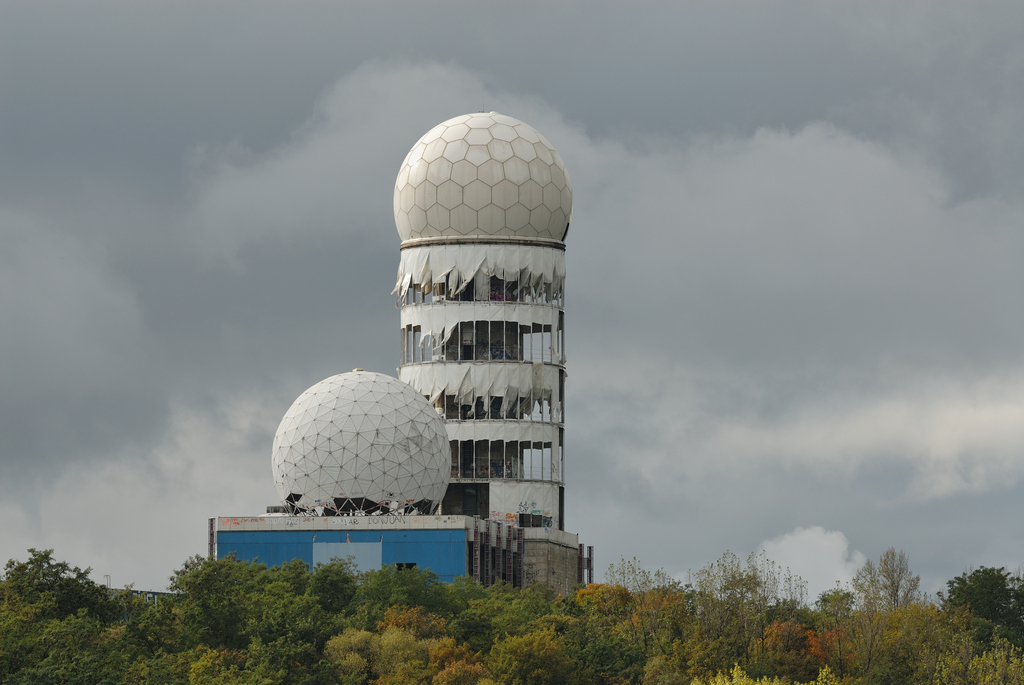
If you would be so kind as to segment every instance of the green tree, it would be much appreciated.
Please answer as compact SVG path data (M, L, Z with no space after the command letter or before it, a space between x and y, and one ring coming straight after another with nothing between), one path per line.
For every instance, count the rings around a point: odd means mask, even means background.
M44 656L9 675L3 682L13 685L113 685L120 682L122 673L126 667L111 633L95 618L82 609L79 614L58 619L51 619L45 623L39 637Z
M329 564L317 564L309 581L307 590L310 595L325 612L332 614L339 614L348 611L357 589L357 575L351 560L332 559Z
M764 677L753 679L738 666L734 666L731 671L727 673L721 672L714 676L706 679L694 679L690 685L783 685L783 681L776 677ZM821 670L816 679L804 685L839 685L839 681L826 666Z
M487 665L498 681L504 685L563 685L568 682L573 672L573 664L564 652L561 640L551 628L499 640L492 648L487 660Z
M439 581L438 576L429 570L415 568L400 568L393 565L364 573L352 601L354 626L373 631L379 622L383 621L387 609L394 606L421 607L430 613L448 619L463 607L449 587Z
M183 645L186 649L198 645L235 650L244 649L249 641L244 632L249 615L250 597L260 589L260 577L266 570L265 565L241 562L232 556L216 560L197 555L186 561L184 565L172 575L169 589L181 594L177 602L181 617Z
M449 633L458 640L468 643L473 651L488 651L498 636L507 635L516 636L532 630L537 619L555 613L555 593L547 586L536 584L520 590L503 582L490 587L480 596L469 600L468 605L452 619Z
M1007 572L1005 568L991 568L983 566L973 571L962 574L947 582L947 592L944 598L944 604L947 608L966 607L980 622L975 627L978 638L990 646L996 636L1009 640L1018 646L1024 645L1024 584L1020 577Z
M888 607L882 587L882 581L876 566L869 558L858 571L851 582L856 600L856 609L851 620L851 645L858 670L862 674L870 673L877 661L882 645L883 637L887 622L887 611Z
M631 628L627 630L623 628L632 621L632 595L621 585L593 584L581 589L562 601L560 607L563 624L560 630L565 652L575 662L580 681L601 685L622 682L634 682L639 679L647 659Z
M58 619L76 615L83 609L102 623L109 623L119 616L119 607L106 588L89 579L90 568L84 570L53 559L53 549L40 551L33 548L28 550L30 556L27 561L9 560L5 565L0 584L3 599L8 602L37 607L39 620Z
M980 654L975 653L976 644L973 640L972 632L964 626L964 630L955 635L938 661L938 667L933 681L935 685L1024 685L1024 654L1020 648L1005 640L997 638L993 647Z

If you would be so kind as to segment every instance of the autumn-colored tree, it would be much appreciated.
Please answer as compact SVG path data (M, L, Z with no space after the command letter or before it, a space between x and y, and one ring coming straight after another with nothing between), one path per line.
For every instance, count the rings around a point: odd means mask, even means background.
M353 612L352 625L371 631L382 621L388 608L396 606L421 607L428 612L447 619L465 608L451 587L440 582L437 575L428 570L417 568L401 568L391 565L363 574L352 601Z
M919 612L910 609L926 604L919 589L920 579L910 571L908 557L904 552L889 548L880 557L877 565L868 559L850 582L857 602L850 623L851 644L859 675L875 682L910 682L915 672L933 670L934 664L928 667L914 661L921 657L937 660L935 626L922 627L915 639L908 631L922 620L935 618L934 613L925 617ZM921 652L926 643L929 652Z
M816 603L817 629L814 635L808 636L808 649L820 664L829 666L841 681L855 666L855 661L850 634L855 597L852 592L841 588L837 585L834 589L821 593Z
M192 664L189 674L189 685L281 685L286 682L284 672L274 673L262 668L255 670L246 669L247 655L243 652L221 648L216 650L200 646L198 657Z
M1006 640L997 638L992 648L971 660L968 671L968 682L972 685L1024 685L1024 651L1020 648Z
M490 677L488 669L481 663L473 663L462 660L458 660L451 663L433 677L432 685L480 685L481 681Z
M717 561L690 576L692 609L697 619L695 628L683 641L691 676L707 676L737 664L751 663L764 649L765 629L774 621L792 619L805 602L806 586L802 580L770 561L764 554L750 555L744 565L734 554L727 552Z
M796 681L809 681L815 678L824 663L818 659L812 648L815 633L793 618L785 621L774 621L766 627L757 652L753 655L747 671L755 675L771 675L783 677Z
M376 676L375 685L430 685L436 670L430 666L430 649L433 641L426 639L417 639L414 633L391 626L385 629L377 643L372 664L372 671Z
M671 653L673 642L681 638L684 632L683 625L689 613L687 598L679 582L670 577L662 570L651 573L642 569L635 558L611 566L606 574L610 587L601 594L595 593L595 597L583 596L583 602L594 601L603 603L616 619L613 629L623 634L629 642L647 656L656 654L667 655Z
M729 672L721 672L709 678L694 679L690 685L782 685L786 682L777 677L768 677L752 678L741 668L737 665ZM802 685L839 685L839 681L826 666L813 681L807 681Z
M447 634L447 620L428 612L422 607L395 606L387 609L382 621L377 624L377 631L383 633L388 627L393 627L410 632L419 639L428 638L440 638Z
M1000 569L965 575L949 583L952 597L939 606L924 600L904 555L889 549L877 563L865 564L849 587L822 594L813 609L803 606L801 582L759 555L742 562L731 555L691 576L691 585L682 587L663 574L646 572L634 561L614 566L606 584L593 585L558 599L545 587L520 589L501 584L486 589L467 578L445 586L428 572L409 573L392 568L356 576L344 561L309 569L300 561L273 568L226 559L191 558L172 577L173 594L154 603L94 586L85 572L33 550L29 562L8 562L0 586L0 681L7 685L65 684L114 685L274 684L303 685L517 685L559 683L570 685L730 685L857 682L867 685L985 685L1024 682L1024 657L1019 647L995 633L979 634L976 610L987 614L1006 605L1005 593L993 595L986 583L1013 584L1016 579ZM364 629L371 616L380 616L369 631Z
M364 685L370 679L371 661L376 655L380 637L371 632L354 628L349 628L328 641L324 650L324 656L333 667L336 675L342 685Z
M620 626L631 618L630 593L620 585L592 584L561 600L558 614L538 621L538 626L547 623L562 638L564 651L576 666L576 675L580 681L600 685L624 682L636 682L641 676L647 658L637 644L632 641L630 632L621 630Z

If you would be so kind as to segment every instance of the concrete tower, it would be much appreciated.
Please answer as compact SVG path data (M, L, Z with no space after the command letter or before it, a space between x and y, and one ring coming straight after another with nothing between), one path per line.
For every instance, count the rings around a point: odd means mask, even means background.
M572 213L572 188L560 156L537 130L515 119L494 112L459 116L435 127L416 143L401 166L394 193L395 220L402 240L396 291L401 312L401 380L360 370L327 378L303 392L284 416L273 442L272 469L282 505L269 507L267 516L219 517L209 521L210 554L279 565L298 558L310 565L350 556L359 570L373 570L384 564L428 568L446 583L467 574L486 586L501 581L521 587L539 581L565 595L578 583L593 582L593 548L580 545L577 535L565 531L563 432L565 367L563 306L565 278L564 241Z
M401 314L401 362L398 376L422 393L444 417L451 448L451 480L440 512L495 519L521 527L565 531L563 428L565 368L564 328L565 240L572 214L572 188L561 157L538 131L515 119L495 112L468 114L444 122L426 133L413 147L400 168L394 192L394 215L402 243L396 288Z

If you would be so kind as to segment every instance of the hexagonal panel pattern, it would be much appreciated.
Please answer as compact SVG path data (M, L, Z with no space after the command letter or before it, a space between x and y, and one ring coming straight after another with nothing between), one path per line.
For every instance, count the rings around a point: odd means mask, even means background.
M570 180L561 157L538 131L518 120L495 112L468 114L448 120L432 129L415 144L401 165L394 192L394 209L396 224L402 241L433 237L498 236L563 240L572 215L572 192Z
M450 478L450 449L443 419L423 396L409 385L392 377L372 372L356 371L327 378L305 391L287 411L275 435L272 452L272 469L278 494L293 513L310 515L379 514L387 513L434 514L442 500Z

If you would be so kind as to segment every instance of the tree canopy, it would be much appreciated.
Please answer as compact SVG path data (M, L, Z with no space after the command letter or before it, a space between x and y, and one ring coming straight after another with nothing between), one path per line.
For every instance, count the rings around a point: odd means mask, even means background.
M1021 577L1002 568L979 568L951 579L936 602L922 594L907 555L892 548L862 567L851 584L822 593L809 605L803 582L761 554L742 560L730 552L681 581L627 559L610 567L605 580L560 597L540 584L522 589L500 584L485 589L466 577L445 585L429 570L386 567L358 574L347 560L309 568L299 560L274 568L233 559L190 558L170 576L169 594L152 603L128 592L112 591L89 580L89 571L55 560L52 550L32 550L26 561L9 560L0 579L0 683L178 684L501 685L759 685L863 683L883 685L1024 683L1021 641Z

